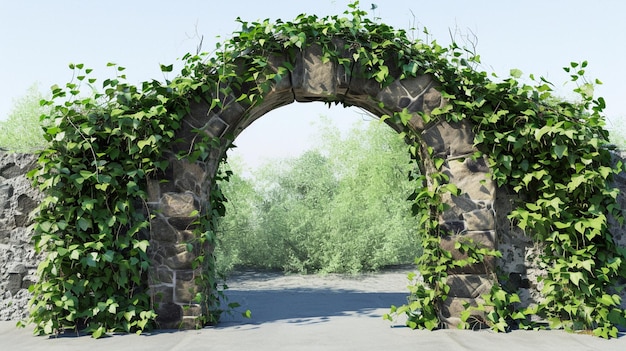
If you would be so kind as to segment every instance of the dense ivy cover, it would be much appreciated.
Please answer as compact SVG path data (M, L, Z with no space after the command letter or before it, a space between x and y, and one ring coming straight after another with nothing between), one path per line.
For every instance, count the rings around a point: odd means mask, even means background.
M625 277L625 250L616 246L607 227L607 215L621 219L621 210L615 206L616 191L609 187L613 175L623 169L611 167L602 112L604 99L593 97L593 85L583 80L585 63L568 66L581 100L570 104L551 96L551 84L540 78L534 86L520 82L521 72L514 70L508 79L493 79L475 68L480 58L456 45L445 48L436 43L409 39L406 32L369 20L354 1L342 17L299 16L292 22L241 22L243 28L211 54L186 55L180 75L168 82L150 81L137 86L126 83L122 67L111 65L119 72L115 78L105 80L101 92L83 64L71 65L76 77L63 87L54 87L50 114L45 117L46 137L51 146L40 154L40 167L30 175L46 196L36 220L35 248L48 254L39 269L40 280L34 287L30 321L36 324L35 332L48 334L68 329L85 330L97 338L110 331L138 331L150 327L155 318L144 278L150 263L146 253L149 243L144 233L150 223L146 203L146 177L167 168L162 152L172 147L182 119L189 111L189 101L207 100L213 109L223 107L221 98L237 91L240 103L252 106L260 103L265 92L294 67L289 62L275 72L267 69L271 54L302 49L314 43L323 46L324 59L364 68L360 73L385 85L396 79L430 73L441 82L443 95L451 102L444 108L422 117L428 122L437 119L456 121L469 118L476 126L476 146L488 157L497 183L523 195L524 200L509 218L545 247L541 259L547 273L543 278L545 299L529 309L514 309L518 296L497 286L484 300L494 309L487 316L492 329L504 331L513 326L532 327L528 317L534 313L549 319L551 328L592 329L597 336L616 336L616 325L626 324L618 296L609 289L620 277ZM444 192L458 192L443 173L430 175L432 187L423 188L424 177L416 178L415 210L432 215L423 217L425 254L418 260L424 281L412 287L412 302L391 312L408 314L410 327L435 329L438 325L437 305L447 297L446 272L449 266L467 264L498 253L460 247L471 252L469 262L453 262L450 253L439 248L437 214L445 208L439 199ZM214 226L224 207L222 194L215 187L210 212L201 215L197 240L215 240ZM198 260L207 270L201 282L209 292L198 299L208 309L220 299L210 253ZM221 141L200 137L189 151L178 156L197 162L206 159L211 148ZM403 112L383 117L406 125L411 116ZM347 43L345 48L334 47L333 38L341 38ZM207 322L214 321L219 311L211 310ZM420 137L406 129L407 136L416 140ZM433 164L440 168L444 160L432 159ZM416 142L413 153L417 160L419 147ZM352 57L339 54L346 48ZM163 71L171 71L173 66L162 66Z

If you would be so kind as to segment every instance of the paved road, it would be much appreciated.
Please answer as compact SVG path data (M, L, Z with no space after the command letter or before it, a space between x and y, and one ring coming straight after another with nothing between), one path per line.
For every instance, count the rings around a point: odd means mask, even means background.
M375 283L380 288L380 283L365 279L356 281L318 280L323 278L264 276L241 279L232 284L229 294L231 300L241 302L243 308L253 310L253 319L246 319L237 314L225 317L220 326L190 331L162 331L140 335L119 335L97 340L85 336L79 337L67 336L56 338L32 336L31 330L14 328L15 322L0 322L0 351L69 351L128 350L137 351L178 350L182 351L205 350L258 350L262 351L293 350L439 350L452 351L459 350L502 351L533 350L565 350L569 351L598 350L626 350L626 335L616 339L606 340L586 335L578 335L557 331L517 331L501 334L484 331L442 330L432 332L411 330L403 326L402 320L392 324L380 318L392 304L401 304L405 299L406 293L392 284L383 289L366 289Z

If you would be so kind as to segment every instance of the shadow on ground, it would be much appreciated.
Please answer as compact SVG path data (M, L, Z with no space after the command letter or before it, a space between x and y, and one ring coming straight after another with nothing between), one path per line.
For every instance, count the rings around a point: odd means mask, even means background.
M332 317L353 317L382 318L381 309L388 311L391 306L406 303L407 293L375 292L368 292L332 289L290 288L277 290L227 290L228 302L238 302L241 306L230 315L225 314L220 325L230 325L234 323L261 324L287 320L288 323L301 324L321 323L328 321ZM244 318L240 313L249 309L253 315L250 319Z

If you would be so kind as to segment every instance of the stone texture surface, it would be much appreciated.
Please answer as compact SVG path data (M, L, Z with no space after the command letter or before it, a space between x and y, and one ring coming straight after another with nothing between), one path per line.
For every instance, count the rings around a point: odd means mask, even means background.
M474 299L478 298L489 292L493 285L493 278L487 275L475 274L456 274L448 276L447 282L450 287L449 297L455 298L460 297Z
M459 261L468 259L468 254L455 249L455 244L458 242L474 245L478 248L483 248L492 249L496 247L496 235L495 231L476 231L474 232L467 232L462 234L452 235L448 235L441 238L440 244L442 248L451 252L454 259ZM485 257L485 261L460 267L455 267L447 272L451 274L487 274L494 273L496 268L496 259L492 257Z
M471 124L466 121L451 124L445 121L440 121L422 132L422 138L426 144L433 148L433 156L438 157L446 158L452 155L468 155L474 152L474 135Z
M31 241L32 231L31 213L36 207L42 197L40 193L33 188L30 181L24 175L35 167L37 158L33 155L0 152L0 320L18 320L27 316L27 305L30 295L27 289L35 280L36 268L43 257L35 254Z
M448 193L441 200L449 206L439 217L439 222L444 234L440 241L441 247L451 253L454 260L458 261L465 260L470 256L463 249L456 249L456 244L461 243L480 249L492 250L497 248L496 216L494 206L497 193L495 183L491 178L491 173L485 158L475 158L474 135L471 124L466 121L455 123L440 121L422 130L422 149L431 151L432 156L443 160L442 167L438 170L432 162L424 162L424 170L427 175L440 172L447 176L447 182L455 185L459 190L458 194ZM448 270L449 298L439 306L442 319L448 327L456 327L460 322L460 314L465 303L475 305L480 296L488 292L494 284L498 283L496 277L496 259L487 255L483 262L453 267ZM478 321L484 316L481 312L474 312L472 319ZM421 151L426 158L426 151ZM430 188L435 185L429 183Z
M455 297L450 297L443 303L440 315L440 319L450 328L457 328L461 321L460 314L466 309L464 305L468 304L472 307L475 307L484 302L483 298L469 298L465 297L461 298ZM470 316L467 321L472 329L475 328L482 328L486 323L485 314L491 311L488 310L484 311L470 310Z
M195 277L201 273L193 269L195 259L203 253L211 254L210 248L201 246L192 231L196 218L208 209L208 202L210 179L206 170L214 160L210 159L205 163L192 163L172 156L169 169L162 179L152 179L148 181L148 191L149 205L154 216L151 220L151 227L149 253L153 266L149 273L149 286L154 297L158 296L155 305L155 310L159 316L157 320L158 326L165 329L176 328L195 328L199 326L202 309L194 300L201 287L196 286Z

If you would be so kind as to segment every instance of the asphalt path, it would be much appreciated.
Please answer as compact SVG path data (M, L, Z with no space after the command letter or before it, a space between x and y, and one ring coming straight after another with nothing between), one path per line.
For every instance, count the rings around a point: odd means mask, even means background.
M230 300L239 302L242 306L231 315L225 315L219 325L198 330L179 331L175 330L163 330L140 335L130 334L115 335L97 340L86 336L64 335L60 337L32 336L32 329L17 329L14 322L0 322L0 351L14 351L131 350L135 351L178 350L182 351L205 350L391 350L478 350L482 351L553 350L581 351L586 350L626 350L626 336L623 332L619 338L607 340L584 334L573 334L562 331L514 331L507 333L495 333L490 331L448 330L426 331L407 328L402 320L391 322L382 319L382 315L389 311L389 306L406 302L405 272L394 272L357 278L336 276L318 277L246 272L234 278L228 293ZM240 314L247 309L252 310L252 318L245 318Z

